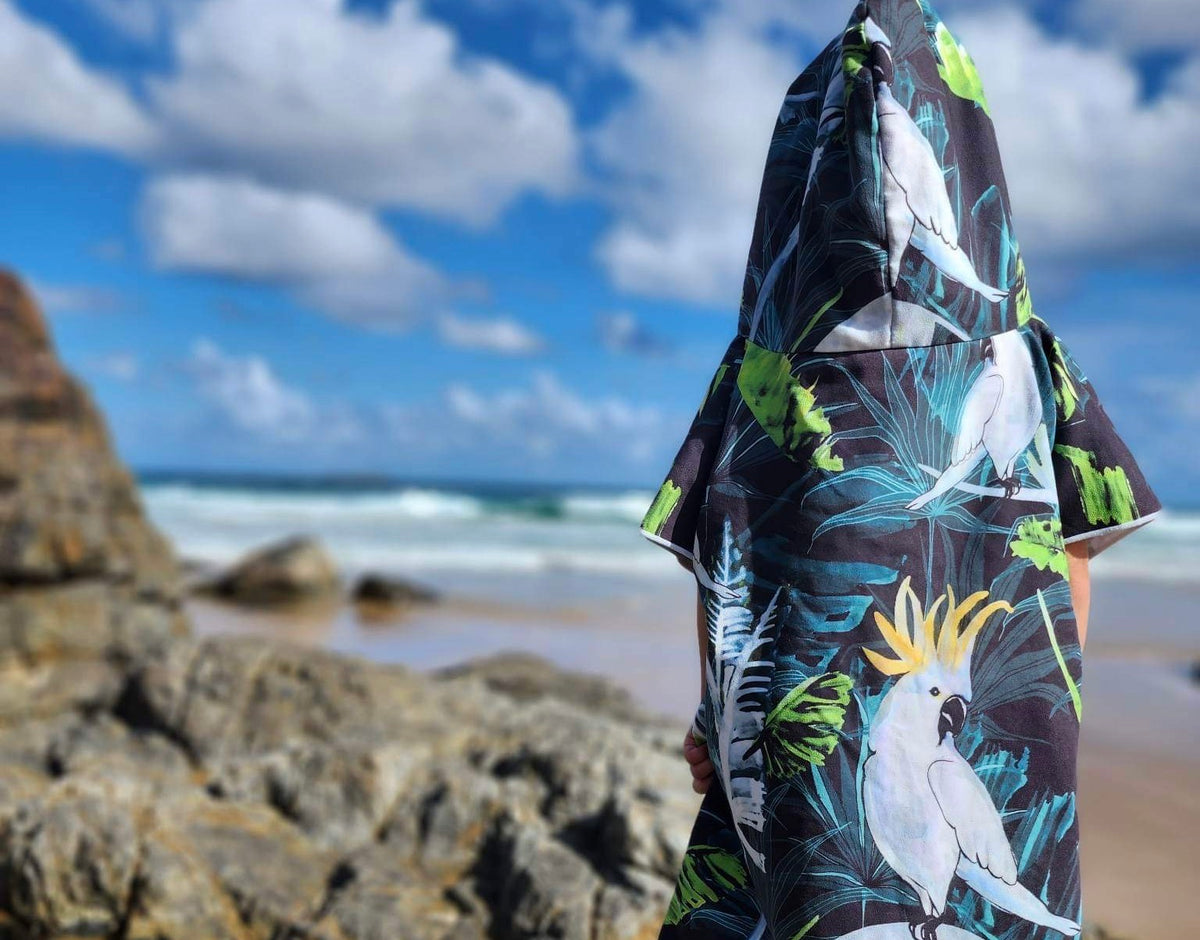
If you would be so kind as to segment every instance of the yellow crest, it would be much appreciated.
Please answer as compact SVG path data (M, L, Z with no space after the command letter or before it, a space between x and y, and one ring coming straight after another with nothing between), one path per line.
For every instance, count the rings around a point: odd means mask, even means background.
M897 594L893 619L889 619L877 610L874 614L875 622L884 640L898 658L892 659L865 648L863 652L869 662L886 675L895 676L917 671L937 661L951 671L960 668L967 651L989 617L997 611L1012 612L1012 607L1007 601L993 601L978 610L963 629L962 624L971 611L989 596L987 591L978 591L957 603L951 586L932 604L928 612L923 611L920 601L912 588L910 576L904 578ZM939 629L935 620L942 604L946 604L946 612Z

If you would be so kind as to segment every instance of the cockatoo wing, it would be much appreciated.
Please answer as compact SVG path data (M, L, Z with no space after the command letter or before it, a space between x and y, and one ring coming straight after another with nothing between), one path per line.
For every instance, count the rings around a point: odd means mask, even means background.
M994 372L987 372L980 375L966 395L958 430L952 450L951 463L955 464L965 459L969 454L983 443L987 426L999 406L1004 392L1005 384L1002 376Z
M906 109L897 102L887 87L882 86L879 93L878 106L882 154L888 171L899 188L904 192L908 208L920 226L933 232L948 245L957 247L959 240L957 223L946 186L943 171L929 142Z
M988 423L983 440L999 476L1007 476L1016 461L1031 445L1043 419L1043 409L1040 391L1029 349L1024 340L1014 332L1012 336L1004 334L993 339L995 351L995 370L1004 380L1004 402L995 419Z
M969 764L955 753L956 759L935 760L929 767L928 778L936 800L947 823L953 828L963 855L1009 885L1015 884L1017 876L1016 861L1008 841L998 812L988 792Z

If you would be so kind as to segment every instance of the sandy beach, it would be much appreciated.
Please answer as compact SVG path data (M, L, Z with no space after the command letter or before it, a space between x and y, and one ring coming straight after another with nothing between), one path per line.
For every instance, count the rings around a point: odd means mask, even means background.
M1085 909L1087 918L1121 935L1142 940L1181 940L1195 936L1200 920L1187 900L1200 886L1196 847L1200 832L1200 688L1188 676L1189 665L1200 658L1200 637L1190 626L1189 613L1198 596L1194 588L1098 578L1084 669L1084 719L1079 767ZM678 576L649 581L598 579L559 571L507 580L502 591L486 576L443 578L436 585L450 593L444 603L416 609L392 622L362 619L349 605L318 608L299 618L294 614L248 613L206 600L191 600L189 609L200 633L247 632L280 635L381 661L433 668L507 648L536 652L563 666L602 674L627 687L646 707L679 719L681 733L695 706L698 682L691 581L681 569Z

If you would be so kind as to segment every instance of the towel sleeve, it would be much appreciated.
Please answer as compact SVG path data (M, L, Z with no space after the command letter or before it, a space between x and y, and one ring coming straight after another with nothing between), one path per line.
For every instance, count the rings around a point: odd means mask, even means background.
M1086 540L1092 557L1152 520L1161 510L1161 505L1123 439L1119 435L1094 388L1061 340L1046 330L1045 343L1051 369L1057 412L1052 458L1059 499L1059 512L1065 544Z
M716 460L725 427L730 402L744 350L744 341L740 335L729 344L707 388L706 394L658 492L641 521L640 531L649 540L691 561L700 509L704 503L710 473Z

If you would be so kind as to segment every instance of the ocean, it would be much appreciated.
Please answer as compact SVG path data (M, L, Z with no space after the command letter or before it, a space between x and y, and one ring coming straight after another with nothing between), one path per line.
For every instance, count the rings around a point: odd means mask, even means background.
M680 568L667 553L638 534L638 523L654 495L651 489L492 483L458 484L347 479L291 479L212 477L173 474L147 476L141 481L148 510L155 523L172 539L182 557L212 564L227 564L246 551L275 539L302 533L320 537L347 575L369 570L411 576L442 583L554 573L627 581L678 577ZM1200 583L1200 512L1167 511L1143 531L1117 544L1095 561L1096 578L1182 584Z

